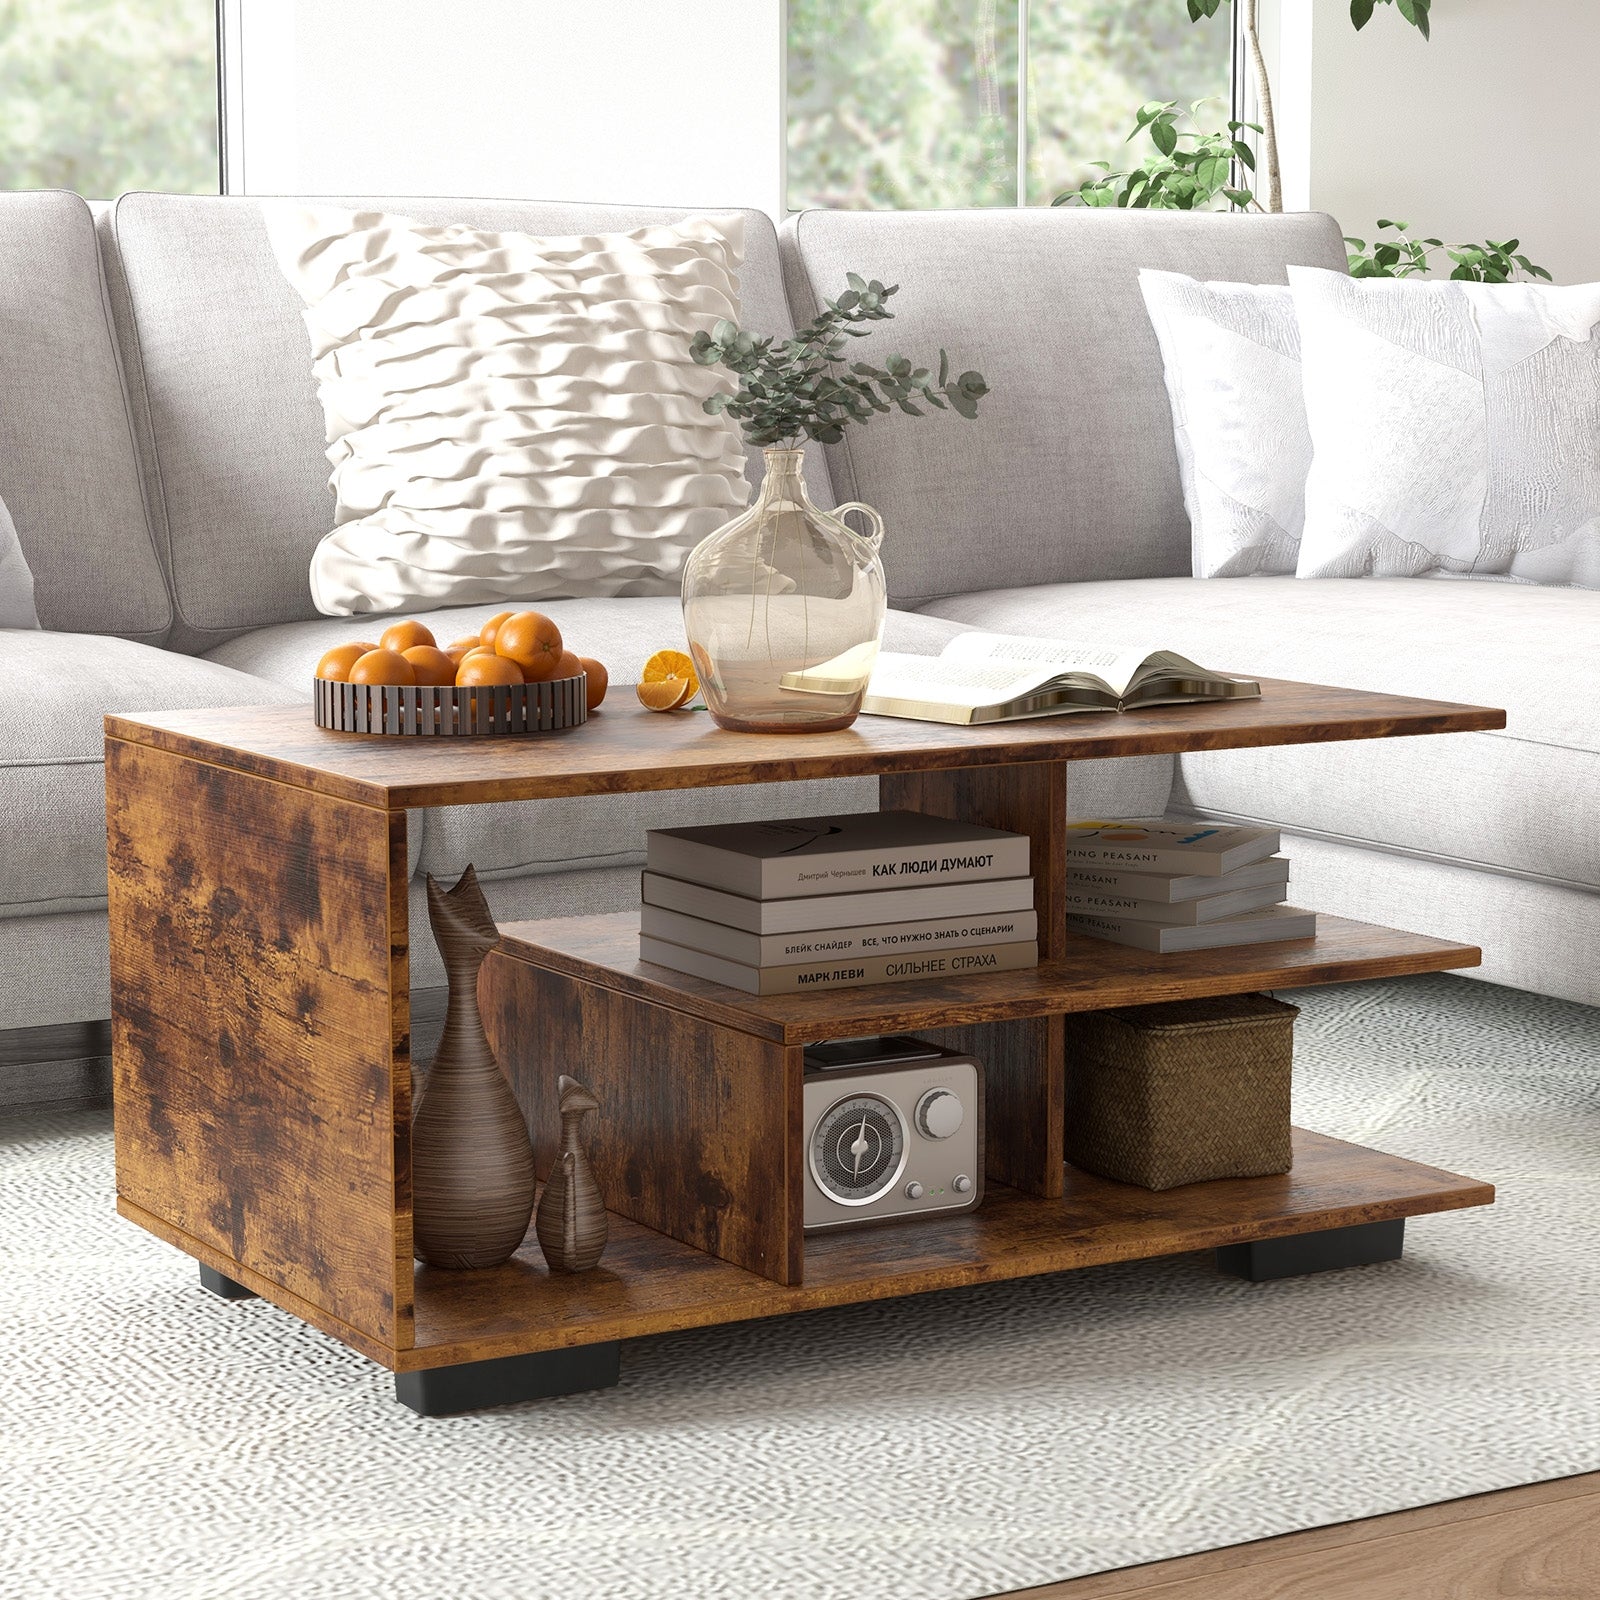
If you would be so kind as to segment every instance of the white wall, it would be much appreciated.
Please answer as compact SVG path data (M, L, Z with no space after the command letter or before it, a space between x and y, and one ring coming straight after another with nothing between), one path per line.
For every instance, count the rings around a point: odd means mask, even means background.
M224 0L224 68L227 187L232 193L467 195L650 204L748 206L783 214L783 0Z
M1335 214L1347 233L1370 240L1378 216L1405 219L1422 233L1454 241L1519 237L1531 257L1566 282L1600 281L1600 205L1586 169L1595 120L1595 72L1600 59L1600 0L1443 0L1434 7L1431 43L1383 5L1360 34L1351 27L1346 0L1283 0L1286 59L1277 78L1288 90L1298 74L1310 83L1309 147L1286 189L1286 205L1303 204ZM1309 45L1310 62L1287 60L1290 51ZM1291 119L1305 114L1303 101L1288 108Z

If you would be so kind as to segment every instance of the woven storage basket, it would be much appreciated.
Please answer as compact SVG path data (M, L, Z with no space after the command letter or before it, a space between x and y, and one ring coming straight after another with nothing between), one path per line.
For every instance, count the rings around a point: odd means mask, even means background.
M1257 993L1079 1014L1066 1018L1067 1117L1066 1151L1069 1162L1090 1172L1157 1191L1208 1179L1285 1173L1291 1166L1290 1106L1293 1024L1299 1008Z

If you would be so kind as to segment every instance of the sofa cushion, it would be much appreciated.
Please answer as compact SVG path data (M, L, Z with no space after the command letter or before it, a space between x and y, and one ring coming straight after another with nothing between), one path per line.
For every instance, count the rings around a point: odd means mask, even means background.
M846 779L594 796L428 811L420 829L422 869L439 874L457 873L470 861L488 879L642 863L644 832L649 828L869 809L878 803L873 779ZM618 709L632 706L632 689L644 662L656 649L682 645L682 614L676 598L641 597L544 602L541 609L555 620L570 646L607 664ZM356 618L279 625L241 637L211 651L209 658L307 695L316 661L328 647L371 634L372 622ZM1173 767L1168 757L1084 764L1083 780L1073 788L1073 811L1084 816L1107 810L1144 814L1165 807ZM933 655L960 629L931 617L891 612L886 631L887 648ZM442 641L475 632L499 607L481 606L430 613L426 620Z
M31 571L16 536L15 529L4 501L0 498L0 629L37 629L39 625L34 602L34 585Z
M33 578L35 604L43 627L160 642L171 622L171 606L145 513L131 423L106 307L106 293L90 207L75 194L0 192L0 495L8 507Z
M992 387L974 424L937 414L921 420L894 414L851 429L828 451L837 495L874 504L889 524L883 552L892 603L905 606L982 587L1187 574L1190 544L1159 348L1138 287L1140 268L1180 271L1199 279L1284 283L1289 263L1343 269L1345 257L1338 225L1321 215L1259 216L1031 208L949 212L806 212L787 221L781 239L791 304L802 322L855 271L901 285L893 323L880 327L858 353L880 361L892 352L924 362L943 345L957 369L976 368Z
M311 552L335 524L321 410L315 390L302 304L273 259L259 201L245 197L136 194L123 195L102 223L113 307L153 500L152 510L179 613L171 644L197 654L241 631L316 616L309 584ZM422 223L458 222L484 229L545 234L612 232L683 218L684 210L474 199L361 199L324 201L353 209L395 210ZM774 230L764 214L745 211L747 254L741 277L742 314L749 325L766 331L790 329ZM831 505L825 463L816 450L807 469L814 495Z
M107 892L102 721L105 714L289 702L295 698L281 687L221 666L120 639L54 632L8 633L0 659L0 815L5 818L4 847L0 851L0 917L71 911L102 905Z
M1364 844L1586 889L1600 887L1600 717L1593 680L1600 655L1600 593L1509 584L1381 579L1307 581L1286 577L1256 577L1226 583L1191 579L1046 586L956 597L928 608L927 612L974 626L1105 644L1149 640L1219 669L1500 707L1509 713L1505 731L1189 754L1179 757L1174 807L1245 820L1263 820L1344 843Z

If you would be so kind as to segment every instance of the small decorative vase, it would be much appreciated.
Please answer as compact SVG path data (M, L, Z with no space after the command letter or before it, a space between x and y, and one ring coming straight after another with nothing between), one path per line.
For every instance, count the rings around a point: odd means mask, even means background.
M560 1112L562 1124L561 1147L539 1202L535 1219L536 1236L551 1270L575 1273L593 1268L598 1263L608 1239L608 1221L603 1198L579 1139L581 1121L588 1112L599 1110L598 1100L580 1083L564 1074L558 1079Z
M810 501L803 478L801 450L769 448L765 476L754 505L697 545L685 565L682 593L685 628L708 710L721 727L746 732L818 732L846 728L856 717L877 656L886 613L886 585L879 553L884 527L878 512L854 502L824 513ZM841 518L856 511L869 520L871 533L859 536Z
M426 878L430 921L448 976L448 1008L441 1042L412 1121L413 1253L428 1265L455 1269L493 1266L510 1258L525 1237L536 1191L534 1156L524 1117L488 1043L478 1005L477 978L484 958L499 943L499 933L470 864L452 889L444 891L431 875Z

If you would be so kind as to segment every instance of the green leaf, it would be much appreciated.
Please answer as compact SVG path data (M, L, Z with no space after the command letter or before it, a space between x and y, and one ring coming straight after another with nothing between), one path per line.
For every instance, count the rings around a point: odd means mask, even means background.
M1350 12L1352 23L1357 30L1362 29L1371 18L1374 10L1375 0L1351 0Z

